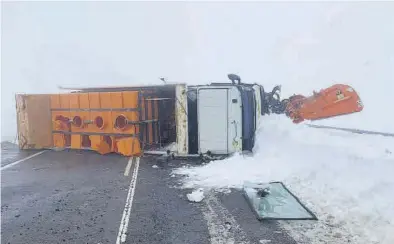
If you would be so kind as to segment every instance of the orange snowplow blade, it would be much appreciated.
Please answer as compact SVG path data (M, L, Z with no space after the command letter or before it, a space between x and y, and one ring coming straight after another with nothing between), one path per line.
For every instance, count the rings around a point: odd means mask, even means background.
M350 86L341 84L337 84L322 90L319 92L315 92L311 97L305 97L301 95L295 95L289 98L286 108L286 115L292 119L294 123L299 123L305 120L315 120L333 117L362 111L363 105L360 98L355 90Z

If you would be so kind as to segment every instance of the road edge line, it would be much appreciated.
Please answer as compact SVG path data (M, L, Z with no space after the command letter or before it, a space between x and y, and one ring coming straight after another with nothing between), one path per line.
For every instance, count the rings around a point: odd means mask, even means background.
M14 166L20 163L32 158L41 154L47 151L48 150L44 150L29 156L25 158L19 160L15 162L9 164L5 166L0 168L0 172L1 171Z
M134 157L132 157L134 156L130 157L127 164L125 169L124 176L128 176L130 171L131 167L132 166Z
M123 212L119 230L116 241L116 244L120 244L125 242L126 241L128 225L130 217L131 209L134 196L137 179L140 160L139 156L138 158L137 156L136 160L131 180L129 187L128 194L126 200L125 207Z

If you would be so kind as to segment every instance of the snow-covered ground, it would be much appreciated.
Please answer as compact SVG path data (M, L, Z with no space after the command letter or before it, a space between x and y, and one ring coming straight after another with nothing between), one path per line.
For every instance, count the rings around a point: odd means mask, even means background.
M190 188L196 188L200 187L220 189L233 188L241 188L245 181L257 182L282 181L295 193L317 214L319 221L315 222L283 222L284 227L292 233L295 239L301 241L305 238L310 238L312 243L346 243L369 244L374 243L389 244L394 243L394 177L394 138L381 136L352 134L347 132L309 128L305 125L294 125L286 116L269 116L264 118L258 130L256 146L254 156L245 156L237 155L222 161L215 161L203 166L176 169L173 173L184 175L183 187Z

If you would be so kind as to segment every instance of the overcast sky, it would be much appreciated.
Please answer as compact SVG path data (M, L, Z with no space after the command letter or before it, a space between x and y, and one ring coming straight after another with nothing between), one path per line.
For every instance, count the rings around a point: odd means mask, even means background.
M282 84L284 96L300 92L308 95L315 89L325 88L334 82L351 84L361 95L366 108L362 117L358 115L342 121L344 125L354 125L358 123L365 128L378 127L382 130L394 129L393 117L381 119L382 114L388 109L383 104L392 101L394 86L394 2L379 3L367 2L332 3L260 2L240 3L232 2L203 3L177 2L2 2L1 90L2 140L14 137L16 132L15 120L14 93L29 93L56 92L57 85L72 86L82 86L128 84L140 84L158 82L158 77L165 76L168 80L195 83L205 83L213 81L227 81L226 75L230 72L238 73L245 81L263 83L269 88L276 84ZM375 118L368 122L361 118Z

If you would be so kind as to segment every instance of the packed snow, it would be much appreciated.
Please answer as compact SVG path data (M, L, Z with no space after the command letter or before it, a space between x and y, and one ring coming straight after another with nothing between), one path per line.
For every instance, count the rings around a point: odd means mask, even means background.
M203 189L199 188L200 189L195 190L191 193L187 194L187 197L189 201L194 202L201 202L204 198L204 194Z
M373 243L386 244L394 243L394 196L394 138L374 135L363 135L340 131L311 128L304 124L296 125L284 116L272 116L264 117L258 129L255 148L253 156L236 155L224 160L211 162L202 166L181 168L174 170L173 174L182 175L182 183L184 188L197 188L201 187L222 190L229 188L241 188L245 182L262 183L273 181L283 181L310 208L317 214L319 221L315 222L283 222L284 227L292 233L295 239L301 242L308 238L311 243L346 243L369 244Z

